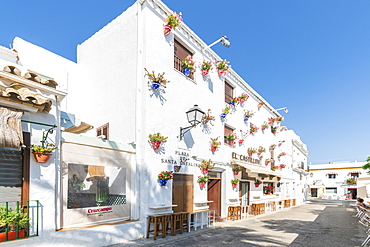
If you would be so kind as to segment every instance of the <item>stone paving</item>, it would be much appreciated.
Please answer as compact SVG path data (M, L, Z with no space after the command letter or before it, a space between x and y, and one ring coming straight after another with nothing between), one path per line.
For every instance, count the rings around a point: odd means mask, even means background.
M110 245L110 247L149 246L235 246L277 246L308 247L341 247L360 246L366 235L358 220L355 216L356 212L354 201L345 201L315 200L295 207L284 209L274 213L257 216L253 216L247 219L235 221L228 221L216 223L215 227L168 237L164 239L160 238L154 241L152 237L148 239L142 239L125 243Z

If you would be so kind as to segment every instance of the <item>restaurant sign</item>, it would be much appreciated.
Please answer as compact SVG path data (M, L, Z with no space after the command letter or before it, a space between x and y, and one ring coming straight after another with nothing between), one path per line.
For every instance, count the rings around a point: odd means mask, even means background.
M255 159L251 157L243 155L240 155L234 152L232 154L232 159L240 160L243 161L255 164L260 164L260 159Z
M106 213L110 213L113 212L113 208L111 207L101 207L103 208L88 209L87 211L87 215L100 214Z

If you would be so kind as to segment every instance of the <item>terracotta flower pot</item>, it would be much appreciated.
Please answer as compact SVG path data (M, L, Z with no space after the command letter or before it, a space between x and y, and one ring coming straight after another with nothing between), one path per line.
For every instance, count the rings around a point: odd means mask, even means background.
M208 169L204 168L201 168L201 172L204 174L207 174L208 173Z
M245 103L246 99L239 99L239 102L240 104Z
M239 173L239 171L233 171L234 175L238 175Z
M253 154L254 153L248 153L248 155L250 158Z
M260 184L255 184L255 187L259 187Z
M243 144L244 140L239 140L239 144Z
M159 148L161 144L161 142L152 142L152 148L156 150L159 149Z
M221 76L225 76L226 75L226 71L224 70L218 70L218 75Z
M169 35L170 31L171 33L172 27L172 26L168 24L164 25L164 33L165 35Z
M265 162L265 165L268 166L269 164L269 162Z
M212 145L211 150L213 152L217 151L217 147L213 147Z
M232 184L232 188L235 189L237 186L237 184Z
M204 188L206 184L207 183L199 182L199 184L200 188Z
M264 180L265 178L266 177L261 177L261 180Z
M229 145L234 145L235 143L235 141L229 141Z
M202 76L207 76L209 74L209 70L202 70Z
M51 155L52 155L52 153L48 153L36 152L32 152L36 161L40 163L45 163L49 160Z
M258 152L257 155L261 155L261 152Z

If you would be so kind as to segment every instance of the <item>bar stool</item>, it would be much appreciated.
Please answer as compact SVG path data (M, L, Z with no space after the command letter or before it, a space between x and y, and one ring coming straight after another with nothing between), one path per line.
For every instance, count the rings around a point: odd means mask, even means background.
M181 224L180 224L182 228L183 232L185 230L186 233L189 229L188 213L186 212L181 212Z
M173 215L172 213L170 214L165 214L164 217L164 227L165 225L164 229L165 229L164 233L164 237L166 237L167 233L171 233L171 235L174 235L173 228L174 230L173 221Z
M249 210L250 206L248 205L242 205L240 206L241 208L241 219L243 219L248 218L249 212Z
M165 234L164 219L164 215L149 215L148 218L148 223L147 234L146 238L149 238L149 235L154 235L154 241L160 232L162 234L162 238L165 238ZM152 230L150 229L153 224L153 228ZM161 229L161 230L159 229L160 227Z
M239 212L240 210L240 206L229 206L228 211L228 219L237 220L238 220L240 216Z
M182 218L182 212L177 212L179 213L174 213L173 216L173 234L176 235L176 232L179 231L180 231L180 235L181 234L183 233Z
M266 214L267 212L271 213L273 208L273 203L274 202L271 201L267 202L265 206L266 210Z
M274 200L272 203L272 211L276 211L277 210L276 207L276 203Z

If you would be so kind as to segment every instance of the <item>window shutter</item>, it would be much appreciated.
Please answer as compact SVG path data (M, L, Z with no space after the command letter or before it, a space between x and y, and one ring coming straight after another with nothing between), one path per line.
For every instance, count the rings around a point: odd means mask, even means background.
M225 82L225 102L227 103L231 102L231 101L233 98L233 88L229 83Z

